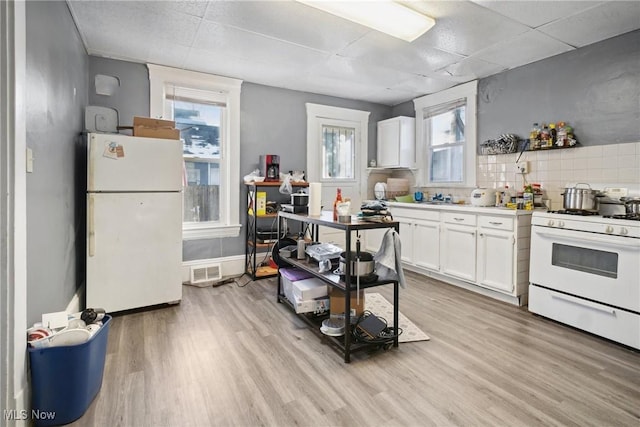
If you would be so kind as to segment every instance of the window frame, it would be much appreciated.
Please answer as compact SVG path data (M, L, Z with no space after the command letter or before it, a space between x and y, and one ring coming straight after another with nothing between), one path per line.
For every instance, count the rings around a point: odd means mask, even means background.
M419 170L420 186L427 187L476 187L477 133L477 79L440 92L414 99L414 104L416 119L416 140L417 158L421 160L417 164ZM464 99L465 109L465 142L463 146L463 182L441 181L431 181L430 176L431 161L429 136L426 131L425 118L432 116L431 112L438 107L454 103Z
M185 70L178 69L151 64L147 64L149 72L150 90L150 116L157 118L168 117L165 107L166 88L168 84L196 90L215 92L223 95L226 102L227 113L224 118L224 144L221 144L220 159L222 181L229 184L221 187L220 208L220 222L183 222L183 240L229 237L239 237L241 227L239 210L240 194L233 186L240 181L240 97L242 80Z

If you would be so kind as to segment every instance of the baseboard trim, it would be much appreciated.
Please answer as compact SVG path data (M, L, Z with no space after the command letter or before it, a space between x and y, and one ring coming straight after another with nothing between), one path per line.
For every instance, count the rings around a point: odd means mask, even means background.
M447 284L460 287L513 305L520 306L526 305L527 300L526 295L522 295L519 297L507 295L496 291L473 284L448 276L437 273L412 265L403 264L403 268L406 270L436 279Z

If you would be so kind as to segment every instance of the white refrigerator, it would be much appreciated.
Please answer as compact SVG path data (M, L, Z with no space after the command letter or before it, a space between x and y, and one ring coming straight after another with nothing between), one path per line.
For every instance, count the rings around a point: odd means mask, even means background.
M181 267L182 259L182 184L183 157L181 141L176 140L134 137L114 134L92 134L87 135L87 224L86 273L86 307L103 308L109 313L167 303L178 303L182 297Z

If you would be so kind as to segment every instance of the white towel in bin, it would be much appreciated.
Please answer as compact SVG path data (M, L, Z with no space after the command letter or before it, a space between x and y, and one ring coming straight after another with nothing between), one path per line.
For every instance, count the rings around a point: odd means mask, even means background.
M390 276L397 279L401 287L405 288L406 284L401 261L401 243L399 234L392 227L385 232L379 251L374 255L374 259L376 262L376 271L379 276Z

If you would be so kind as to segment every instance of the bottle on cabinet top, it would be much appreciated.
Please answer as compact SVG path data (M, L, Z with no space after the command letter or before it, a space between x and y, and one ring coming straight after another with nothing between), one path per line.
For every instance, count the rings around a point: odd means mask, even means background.
M337 188L336 195L336 197L333 204L333 220L337 222L338 216L337 207L338 203L342 202L343 201L342 197L341 188Z

